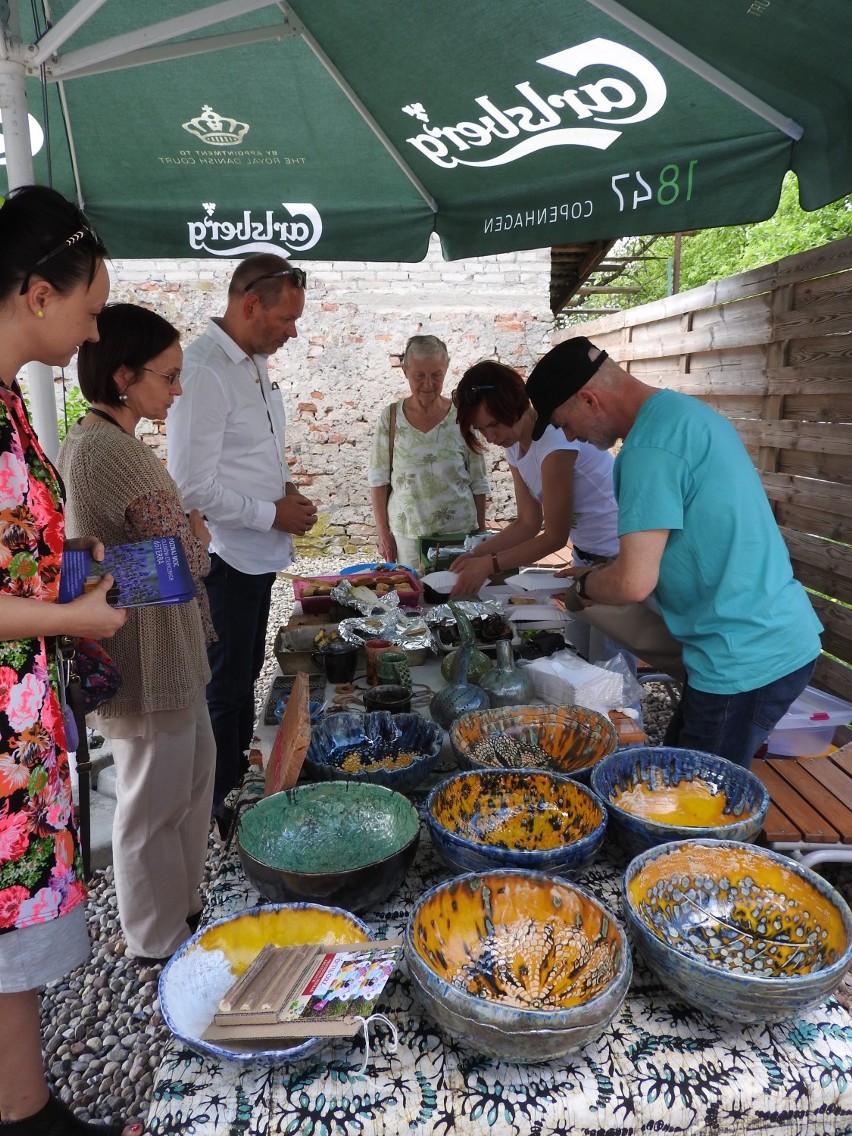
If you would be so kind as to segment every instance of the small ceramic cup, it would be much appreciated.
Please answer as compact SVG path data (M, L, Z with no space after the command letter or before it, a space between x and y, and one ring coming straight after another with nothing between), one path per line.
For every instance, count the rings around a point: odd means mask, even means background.
M334 684L350 683L354 680L358 653L358 645L342 643L336 643L331 646L311 653L311 659L324 672L328 682Z
M384 638L376 638L365 641L366 666L366 675L368 686L376 686L379 681L377 668L379 656L388 649L393 647L393 643L389 640Z
M403 686L395 684L381 684L365 691L363 697L365 708L368 712L384 710L394 713L409 713L411 709L411 691Z
M403 649L398 647L393 647L383 651L379 656L377 666L377 673L380 684L395 684L403 686L410 690L412 684L409 664Z

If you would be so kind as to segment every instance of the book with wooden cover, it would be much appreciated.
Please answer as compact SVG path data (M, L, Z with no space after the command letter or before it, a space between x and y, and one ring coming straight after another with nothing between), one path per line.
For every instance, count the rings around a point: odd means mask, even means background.
M290 947L267 944L222 998L212 1023L202 1036L209 1041L284 1039L324 1036L354 1036L372 1012L395 966L402 947L402 939L363 942L340 945L318 944Z

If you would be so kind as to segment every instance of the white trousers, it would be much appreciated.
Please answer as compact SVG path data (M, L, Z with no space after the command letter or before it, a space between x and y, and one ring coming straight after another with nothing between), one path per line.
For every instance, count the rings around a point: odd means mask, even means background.
M167 957L189 936L187 917L201 910L200 886L205 866L212 803L216 749L203 689L195 703L177 723L174 711L164 716L170 730L157 729L157 713L143 736L113 738L112 744L117 776L117 802L113 831L113 859L119 916L128 949L134 956Z

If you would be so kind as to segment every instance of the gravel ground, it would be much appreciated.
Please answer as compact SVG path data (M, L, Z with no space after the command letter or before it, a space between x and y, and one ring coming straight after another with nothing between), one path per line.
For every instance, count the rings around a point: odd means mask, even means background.
M42 1026L49 1078L55 1091L84 1118L124 1117L128 1121L145 1119L155 1071L169 1036L158 1009L157 982L161 968L145 966L127 958L117 915L112 868L96 873L91 882L88 913L93 949L89 964L72 972L67 978L46 988L42 1000ZM279 581L274 588L267 659L258 689L262 696L276 668L271 642L279 625L288 619L292 604L292 587L288 581ZM642 705L650 744L659 744L672 709L664 686L649 685ZM322 558L300 560L299 569L307 574L324 574L335 570L333 561ZM825 870L852 900L852 871L832 868ZM852 973L838 993L847 1008L852 1008ZM208 872L215 873L220 847L211 835Z

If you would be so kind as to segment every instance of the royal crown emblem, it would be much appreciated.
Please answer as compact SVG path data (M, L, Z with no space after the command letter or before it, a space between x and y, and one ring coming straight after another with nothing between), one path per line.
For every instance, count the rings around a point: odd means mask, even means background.
M232 146L240 144L250 129L249 124L230 117L225 117L218 114L208 105L203 105L201 115L182 123L182 128L206 144L213 146Z

